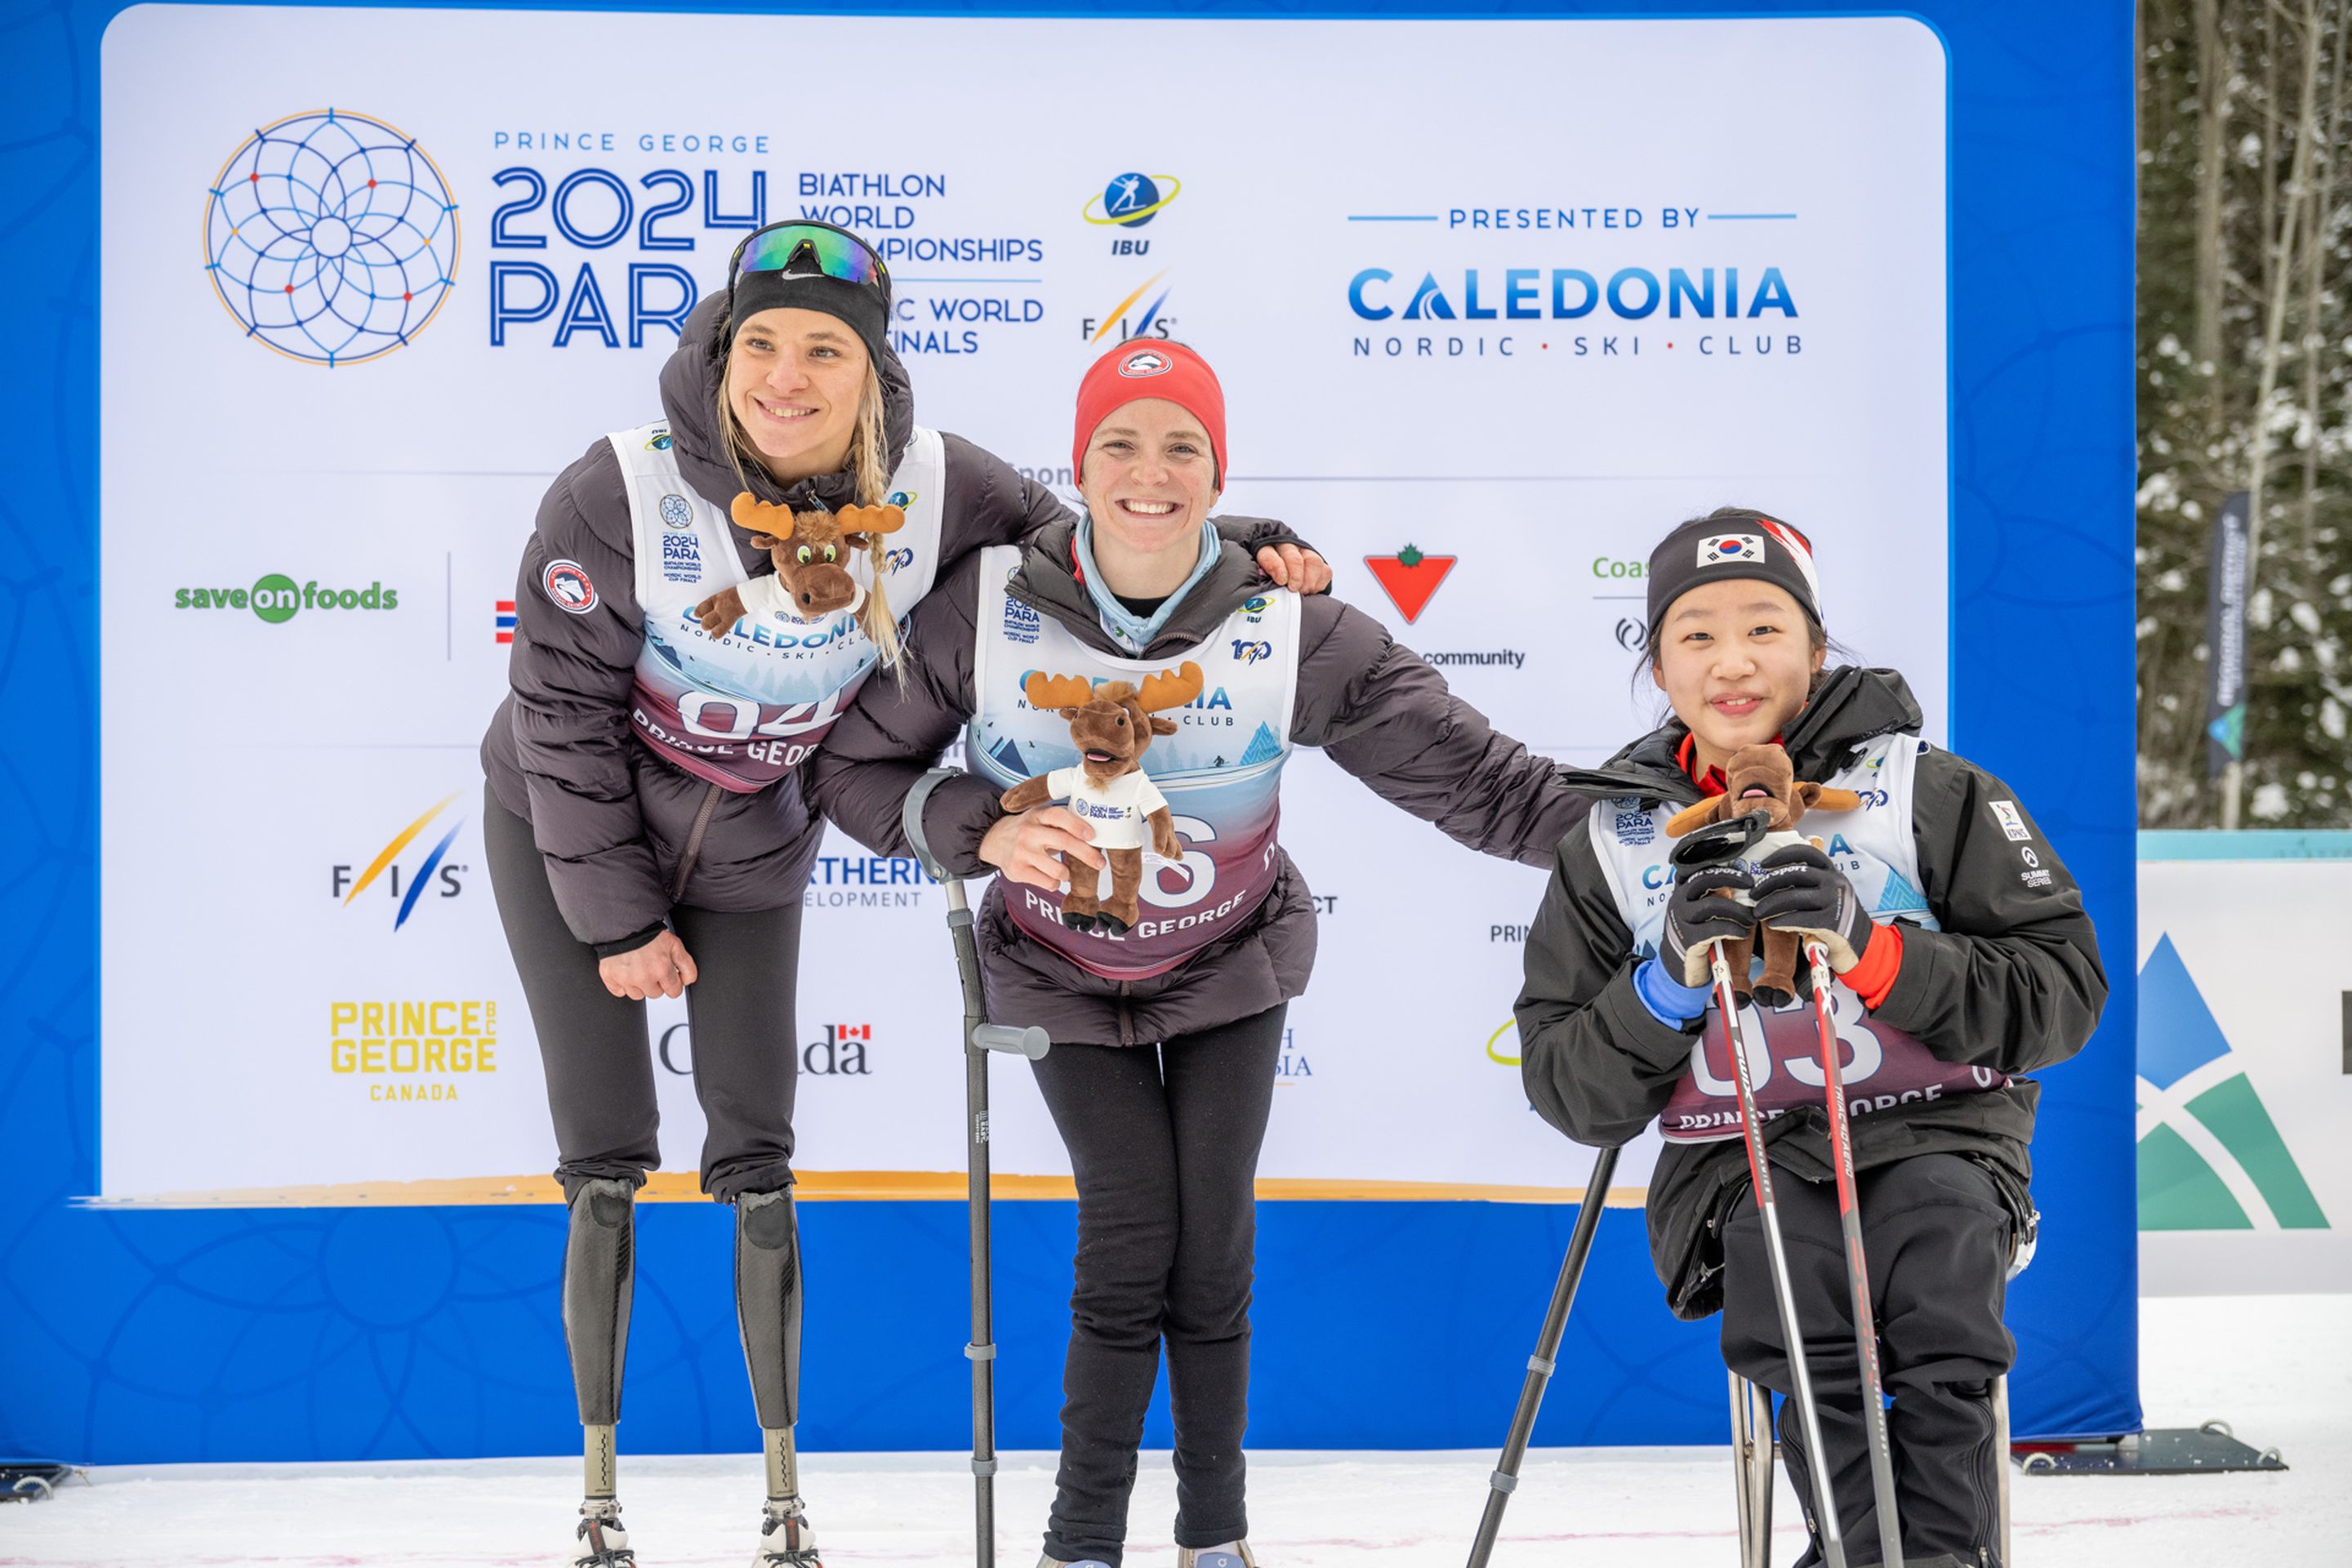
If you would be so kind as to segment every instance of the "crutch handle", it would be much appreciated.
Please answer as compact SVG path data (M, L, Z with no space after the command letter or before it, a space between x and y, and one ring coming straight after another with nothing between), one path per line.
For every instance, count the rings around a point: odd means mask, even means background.
M902 830L924 871L935 880L943 884L950 879L943 866L932 853L924 831L924 813L929 798L937 788L949 780L966 776L956 770L941 768L926 772L910 791L902 805Z
M982 1024L971 1030L971 1043L980 1048L1020 1055L1034 1060L1045 1057L1050 1047L1049 1035L1042 1027Z

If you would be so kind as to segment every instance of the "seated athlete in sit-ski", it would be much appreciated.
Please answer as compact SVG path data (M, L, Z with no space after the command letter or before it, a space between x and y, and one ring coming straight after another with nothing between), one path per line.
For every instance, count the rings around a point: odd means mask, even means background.
M1601 803L1559 847L1557 869L1525 945L1526 984L1516 1006L1528 1100L1547 1121L1582 1144L1616 1148L1657 1122L1664 1141L1645 1201L1653 1262L1679 1318L1722 1313L1721 1352L1732 1371L1786 1395L1793 1384L1742 1135L1730 1045L1707 981L1710 947L1737 948L1747 1049L1825 1455L1813 1455L1786 1403L1779 1437L1810 1522L1817 1466L1822 1466L1855 1564L1875 1563L1876 1512L1815 1021L1797 941L1826 951L1834 1026L1852 1061L1841 1065L1888 1416L1901 1547L1910 1568L2000 1568L1992 1387L2015 1354L2002 1319L2006 1279L2031 1247L2030 1149L2040 1085L2025 1075L2066 1060L2089 1039L2107 992L2095 933L2073 879L2013 790L1973 763L1921 740L1922 711L1895 670L1825 665L1828 643L1812 545L1784 521L1726 508L1671 531L1649 558L1645 672L1670 701L1674 717L1594 771L1569 775ZM1670 841L1710 820L1763 806L1776 829L1744 860L1668 876ZM1745 943L1760 934L1768 966L1750 979ZM1824 1561L1818 1532L1798 1568Z
M812 765L819 805L830 818L878 852L906 854L899 813L909 789L960 731L973 776L941 784L925 804L925 837L953 876L998 873L975 922L990 1016L998 1022L1045 1027L1054 1048L1032 1067L1076 1175L1079 1234L1059 1474L1044 1563L1118 1568L1141 1431L1164 1343L1177 1429L1177 1568L1250 1568L1244 1480L1255 1168L1269 1114L1286 1003L1305 990L1317 942L1314 901L1278 839L1281 772L1297 747L1315 746L1387 799L1473 848L1540 866L1585 810L1549 763L1497 732L1376 622L1330 596L1270 595L1245 552L1223 544L1208 524L1228 461L1223 390L1204 361L1181 344L1124 343L1091 368L1080 387L1073 454L1087 511L1024 549L992 550L950 577L911 617L905 682L868 682ZM1231 727L1199 724L1190 706L1205 689ZM1164 863L1142 865L1145 826Z

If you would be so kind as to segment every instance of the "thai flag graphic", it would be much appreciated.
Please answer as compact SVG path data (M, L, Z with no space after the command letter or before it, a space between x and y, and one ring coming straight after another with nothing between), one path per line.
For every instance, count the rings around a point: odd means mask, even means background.
M508 645L512 644L517 619L515 602L510 600L495 601L496 644Z

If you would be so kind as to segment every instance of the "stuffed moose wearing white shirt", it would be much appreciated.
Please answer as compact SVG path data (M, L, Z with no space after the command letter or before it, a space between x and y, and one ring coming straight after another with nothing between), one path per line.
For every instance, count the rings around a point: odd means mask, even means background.
M1081 754L1080 764L1027 779L1001 795L1003 809L1015 814L1053 799L1067 799L1071 810L1087 823L1112 874L1109 900L1101 900L1095 877L1073 873L1062 910L1063 922L1076 930L1097 929L1117 935L1130 931L1138 920L1145 845L1165 860L1181 860L1183 852L1166 800L1140 767L1152 736L1176 733L1175 721L1151 716L1158 710L1181 707L1201 696L1205 679L1198 665L1187 660L1179 669L1147 677L1139 689L1122 680L1096 686L1085 678L1032 673L1023 689L1033 708L1059 710Z

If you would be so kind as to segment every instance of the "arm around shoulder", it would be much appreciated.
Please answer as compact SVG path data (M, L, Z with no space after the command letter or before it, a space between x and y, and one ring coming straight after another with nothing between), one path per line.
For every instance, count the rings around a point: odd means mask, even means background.
M1582 825L1590 802L1565 786L1558 766L1493 727L1480 711L1451 693L1443 678L1415 654L1392 641L1378 621L1327 595L1302 602L1300 664L1293 739L1318 747L1382 797L1473 849L1537 867L1549 867L1562 839Z
M910 855L900 816L906 796L959 734L973 710L974 619L980 563L977 554L967 556L912 612L899 667L875 670L807 763L813 797L822 814L877 854ZM924 827L931 849L952 876L975 877L988 869L976 857L980 839L1001 815L996 791L978 777L967 776L942 784L926 802Z

